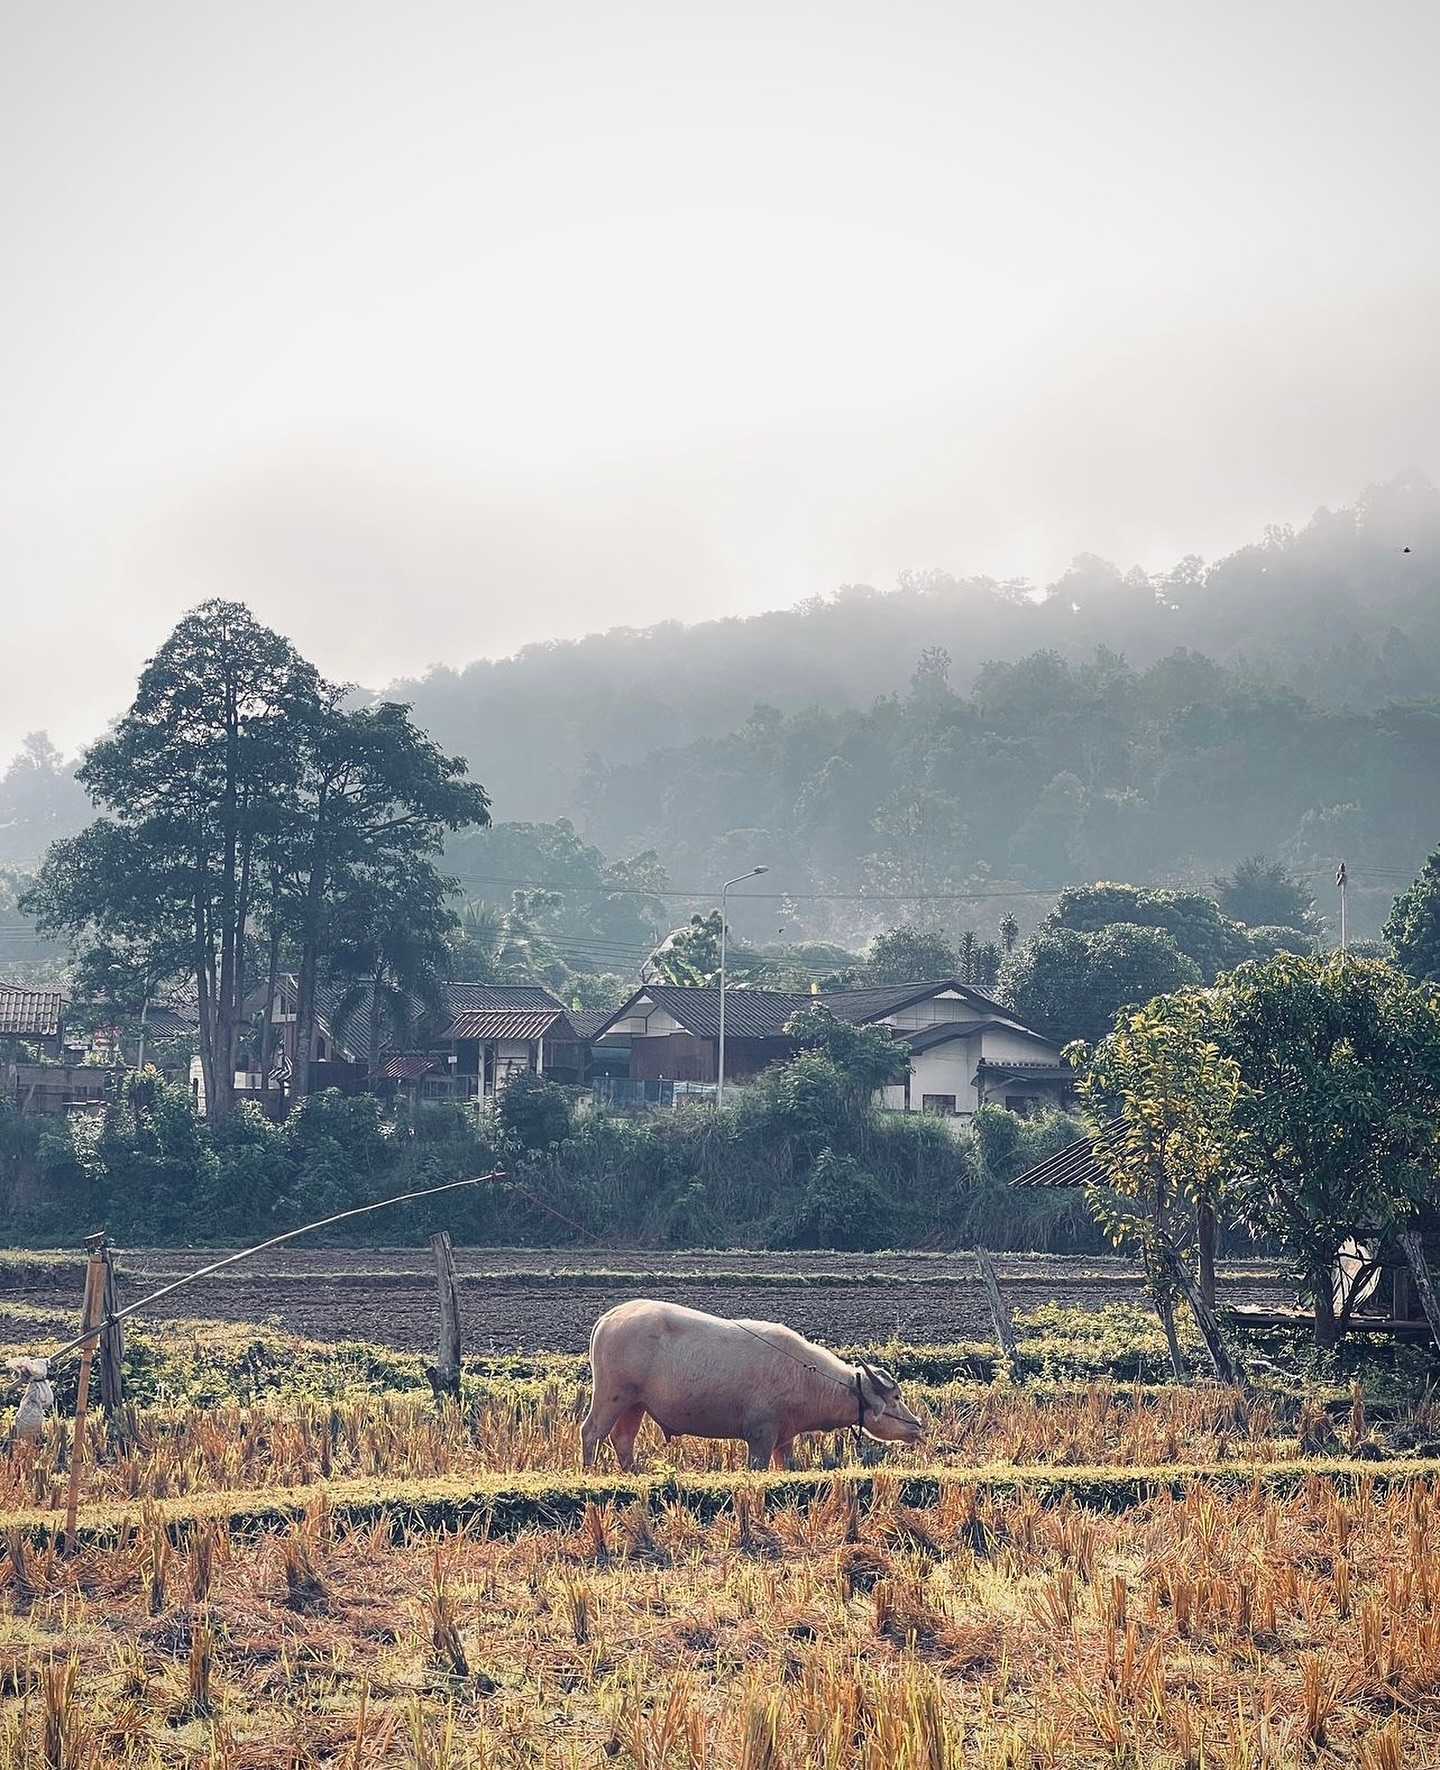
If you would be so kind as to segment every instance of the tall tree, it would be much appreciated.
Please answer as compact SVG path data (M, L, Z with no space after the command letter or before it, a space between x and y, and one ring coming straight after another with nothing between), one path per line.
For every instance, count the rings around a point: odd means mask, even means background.
M260 839L286 808L296 780L296 734L312 722L319 704L319 678L286 639L257 623L242 604L212 600L185 617L142 672L135 702L111 734L88 750L78 776L96 805L112 813L74 838L52 845L29 903L43 928L104 937L120 932L151 943L158 961L183 934L199 1017L199 1043L208 1109L219 1120L232 1105L235 1057L246 992L246 940Z
M489 799L458 758L445 757L396 702L348 712L342 688L326 684L286 639L257 623L243 605L213 600L186 616L143 671L135 703L113 732L89 751L78 774L96 804L111 812L74 838L53 844L26 904L44 927L139 952L148 976L178 975L182 969L194 984L208 1112L221 1121L231 1112L237 1042L247 1016L252 946L265 942L272 975L283 948L294 955L299 974L295 1091L307 1092L316 983L326 959L355 946L356 929L384 925L386 900L425 908L417 936L446 929L453 919L443 903L450 884L434 868L444 831L487 821Z
M1098 1040L1110 1031L1119 1010L1201 981L1200 969L1165 930L1117 922L1086 934L1067 927L1043 926L1008 957L1000 970L999 994L1029 1026L1053 1038Z
M1229 875L1217 876L1214 881L1217 900L1224 915L1248 928L1273 927L1312 930L1315 920L1313 896L1300 880L1296 879L1282 862L1268 860L1262 853L1242 858Z
M867 951L863 971L864 983L877 985L935 981L959 975L960 958L951 942L940 931L907 923L902 923L873 938Z
M406 704L388 702L350 712L341 706L339 689L328 689L317 698L309 724L298 735L292 823L279 848L279 864L284 882L278 912L290 926L298 953L296 1045L293 1086L297 1098L308 1094L313 1042L315 992L327 953L343 948L354 926L382 926L386 897L426 906L426 928L439 940L456 922L443 900L457 885L437 872L444 832L488 823L490 802L482 786L466 779L466 762L446 755L411 722Z

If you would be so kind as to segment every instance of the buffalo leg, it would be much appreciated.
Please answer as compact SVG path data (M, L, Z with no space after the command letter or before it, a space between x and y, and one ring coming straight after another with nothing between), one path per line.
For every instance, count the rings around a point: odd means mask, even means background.
M763 1471L770 1467L772 1456L776 1447L774 1438L768 1433L761 1437L746 1438L748 1456L747 1460L749 1469Z
M597 1391L581 1427L582 1467L589 1468L595 1465L601 1441L609 1435L616 1424L624 1415L625 1407L617 1398L603 1404Z
M644 1408L637 1405L625 1411L614 1424L609 1434L620 1468L628 1473L634 1466L634 1442L645 1413Z
M772 1453L771 1460L773 1466L778 1469L789 1470L794 1468L794 1441L792 1439L777 1443Z

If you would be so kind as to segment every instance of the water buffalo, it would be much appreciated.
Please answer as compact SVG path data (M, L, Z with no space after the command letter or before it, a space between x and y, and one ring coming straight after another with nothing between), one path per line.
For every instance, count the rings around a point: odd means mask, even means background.
M636 1299L609 1310L595 1324L589 1344L594 1390L581 1433L583 1467L594 1467L601 1440L609 1436L622 1470L633 1469L635 1437L647 1413L669 1438L686 1435L744 1439L751 1469L787 1465L798 1433L860 1427L878 1439L915 1443L923 1433L919 1420L900 1400L898 1383L887 1371L862 1363L853 1366L777 1322L725 1319L665 1301Z

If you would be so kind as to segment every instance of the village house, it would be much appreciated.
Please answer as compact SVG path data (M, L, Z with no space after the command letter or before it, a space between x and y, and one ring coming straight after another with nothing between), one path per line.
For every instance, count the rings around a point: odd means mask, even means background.
M444 982L440 987L442 1012L437 1015L415 1002L413 1030L398 1043L387 1024L373 1040L369 1004L362 991L346 1013L341 1013L341 999L333 990L317 989L311 1040L311 1087L407 1096L415 1104L445 1102L493 1105L514 1075L526 1070L562 1085L581 1086L589 1081L589 1032L603 1017L569 1009L542 986ZM271 1085L288 1083L297 1056L298 984L293 975L282 978L271 1007L272 1036ZM256 1067L236 1075L237 1087L257 1091L262 1085L256 1050Z
M1073 1071L1062 1061L1060 1045L1026 1026L994 998L953 978L931 982L811 994L732 988L725 992L725 1064L727 1081L741 1082L794 1053L795 1046L784 1030L792 1015L819 1002L848 1023L882 1026L911 1048L911 1075L904 1084L884 1090L881 1103L893 1109L965 1116L991 1103L1021 1113L1067 1104L1073 1093ZM649 983L641 987L596 1031L595 1052L624 1044L629 1050L628 1079L634 1084L714 1085L718 1076L719 990Z
M5 1099L21 1114L62 1114L79 1110L100 1110L114 1086L114 1069L83 1061L83 1047L67 1047L65 1031L66 998L57 984L30 986L0 982L0 1085Z

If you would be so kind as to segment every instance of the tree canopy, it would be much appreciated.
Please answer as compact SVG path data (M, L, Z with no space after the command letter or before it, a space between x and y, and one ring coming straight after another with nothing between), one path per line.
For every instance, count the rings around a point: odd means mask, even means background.
M1274 1237L1285 1250L1300 1291L1314 1302L1317 1342L1329 1345L1337 1334L1333 1279L1339 1250L1351 1238L1374 1242L1404 1226L1433 1195L1440 1144L1440 998L1384 962L1337 952L1321 960L1285 954L1231 974L1216 993L1215 1041L1237 1067L1243 1086L1233 1108L1228 1202L1251 1229Z
M1414 980L1440 982L1440 849L1436 849L1427 859L1420 875L1408 889L1397 898L1383 928L1383 936L1394 952L1398 963Z
M398 900L436 934L451 924L447 885L435 867L445 830L488 821L488 796L393 703L349 710L342 689L324 682L286 639L257 623L242 604L213 600L185 617L143 670L136 699L112 733L88 750L78 776L104 816L51 848L23 905L44 931L70 933L91 967L125 977L146 996L182 979L195 993L208 1110L219 1120L231 1110L237 1048L264 951L271 976L283 956L293 959L301 979L296 1092L307 1093L309 1008L322 970L341 968L346 952L376 976L383 924Z

